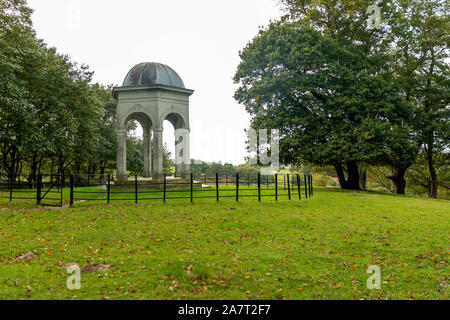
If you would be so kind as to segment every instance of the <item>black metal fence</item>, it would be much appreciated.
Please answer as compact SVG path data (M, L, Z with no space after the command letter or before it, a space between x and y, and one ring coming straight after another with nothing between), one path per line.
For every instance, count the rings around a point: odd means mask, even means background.
M112 175L70 176L70 205L78 201L103 201L107 203L114 201L133 201L137 203L141 201L154 200L167 201L177 199L186 199L193 203L195 199L205 199L210 198L219 201L224 198L233 198L237 201L242 198L257 198L259 202L264 198L271 197L277 201L282 198L289 199L306 199L313 196L314 192L312 175L277 175L266 176L259 175L239 177L239 173L235 175L211 176L204 175L196 177L192 173L188 179L174 179L166 176L160 181L153 181L131 175L126 183L116 181Z
M63 206L63 192L65 185L65 175L46 175L42 174L38 175L35 182L31 182L24 177L14 174L0 174L0 199L9 199L10 202L14 200L35 200L37 205L54 206Z
M107 203L114 201L133 201L137 203L141 201L154 200L167 201L177 199L186 199L193 203L195 199L205 199L210 198L218 201L225 198L233 198L237 201L243 198L254 198L261 202L263 198L273 198L276 202L280 199L306 199L314 195L313 180L312 175L287 174L283 175L230 175L219 175L211 176L203 175L196 177L192 174L186 179L176 179L166 176L160 181L154 181L136 176L129 177L125 182L115 180L113 175L90 175L38 175L36 183L31 183L14 175L0 175L0 199L19 200L35 200L37 205L47 205L62 206L65 200L71 205L83 201L103 201Z

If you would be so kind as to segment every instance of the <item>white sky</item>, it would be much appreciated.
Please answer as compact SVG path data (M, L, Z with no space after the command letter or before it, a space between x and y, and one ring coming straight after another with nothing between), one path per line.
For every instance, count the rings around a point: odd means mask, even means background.
M282 15L277 0L125 0L28 0L29 6L34 9L33 21L38 37L44 39L49 45L57 48L60 53L67 53L74 61L87 64L95 72L94 81L104 84L121 85L127 73L132 67L141 62L160 62L170 66L179 73L187 88L196 90L190 101L191 158L207 161L220 161L236 164L243 163L246 154L244 129L248 127L250 118L243 107L232 98L236 88L232 79L240 60L237 53L258 33L258 27L267 25L271 19L277 19ZM173 129L167 120L165 124L164 141L172 151L174 143Z

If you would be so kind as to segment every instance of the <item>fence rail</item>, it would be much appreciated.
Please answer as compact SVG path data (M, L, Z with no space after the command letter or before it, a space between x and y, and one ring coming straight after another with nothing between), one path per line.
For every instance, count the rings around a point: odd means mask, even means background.
M36 182L28 182L10 173L6 179L0 174L0 199L19 200L35 200L37 205L49 205L62 206L65 200L71 206L80 201L103 201L107 203L114 201L132 201L136 203L140 201L159 200L165 202L176 199L186 199L193 203L195 199L214 199L218 202L225 198L233 198L237 201L243 198L254 198L261 202L263 198L272 198L277 201L283 198L291 200L294 196L299 200L306 199L313 196L314 192L312 175L287 174L283 175L249 175L245 176L235 175L219 175L211 176L203 175L196 177L192 174L186 179L176 179L166 176L160 181L154 181L138 177L137 175L130 177L127 183L121 184L115 180L113 175L98 174L92 175L70 175L67 180L65 175L38 175Z
M9 174L7 175L0 175L0 199L7 199L11 202L14 200L35 200L37 205L54 206L62 206L63 202L63 190L65 186L64 175L47 175L41 174L37 176L37 182L30 182L15 174Z

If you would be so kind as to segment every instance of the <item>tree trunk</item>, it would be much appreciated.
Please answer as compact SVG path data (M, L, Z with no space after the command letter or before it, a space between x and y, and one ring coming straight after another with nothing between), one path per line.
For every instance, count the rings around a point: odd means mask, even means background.
M360 177L357 163L353 161L350 161L346 163L347 168L347 172L348 176L347 183L347 189L356 190L361 190L360 181Z
M334 167L336 171L340 185L342 189L346 189L347 183L346 179L345 178L345 174L342 165L338 164L337 163Z
M16 175L18 171L18 167L21 159L20 160L19 152L17 148L13 146L5 153L8 155L9 153L9 161L7 156L4 157L3 161L4 161L3 165L8 174L13 174L14 176Z
M433 153L432 142L430 143L426 149L426 153L428 169L429 173L430 186L428 191L430 199L431 198L437 198L437 190L438 186L437 179L437 175L435 167L433 161Z
M361 190L360 181L360 177L357 163L354 161L349 161L346 163L347 171L347 179L345 178L345 174L342 165L339 164L334 166L342 189L357 190Z
M442 187L446 189L450 189L450 185L441 181L437 181L437 184Z
M34 152L30 164L30 169L29 178L30 186L32 189L37 180L38 171L40 166L41 161L42 163L43 158L38 155L38 152Z
M437 198L437 190L438 186L437 181L437 175L433 160L433 155L435 140L435 135L432 127L428 127L426 131L425 137L426 141L426 155L428 167L429 174L430 186L428 192L430 198ZM433 103L430 97L432 96L431 89L431 78L434 73L435 59L434 50L431 50L431 55L432 59L430 65L426 87L426 97L424 103L424 110L426 114L428 122L430 122L430 117L432 114L432 107Z
M65 168L65 164L66 160L65 157L61 156L59 156L58 159L58 165L57 174L62 175L64 174Z
M388 177L392 181L394 186L394 191L392 191L396 194L405 194L406 186L405 174L408 167L397 167L399 168L394 168L394 172L393 175Z
M360 185L362 188L363 189L367 189L367 168L364 168L360 170Z

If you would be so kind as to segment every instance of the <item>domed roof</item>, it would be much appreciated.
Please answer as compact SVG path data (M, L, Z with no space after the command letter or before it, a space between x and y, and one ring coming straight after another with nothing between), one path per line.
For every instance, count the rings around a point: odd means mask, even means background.
M150 62L141 63L132 68L128 73L124 81L123 86L134 86L157 85L163 85L180 88L185 88L184 84L180 76L173 69L166 65L158 63Z

